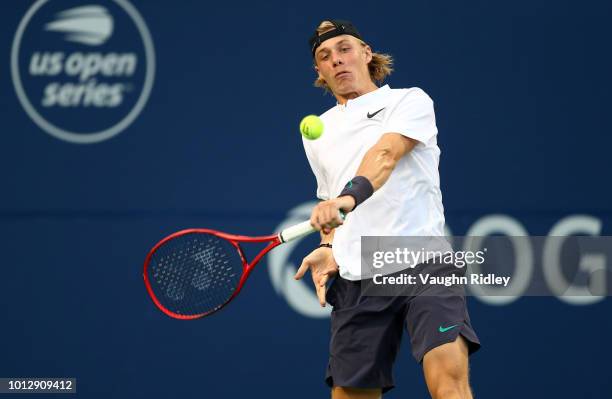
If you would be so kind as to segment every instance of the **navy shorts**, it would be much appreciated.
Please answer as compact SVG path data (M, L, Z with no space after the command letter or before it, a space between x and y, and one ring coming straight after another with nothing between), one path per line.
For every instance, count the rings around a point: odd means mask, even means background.
M394 387L393 372L393 365L399 351L403 330L406 329L410 337L412 353L419 364L428 351L443 344L455 341L460 334L467 340L470 355L480 348L480 342L471 324L467 309L463 286L446 287L439 285L429 285L418 288L419 295L409 296L367 296L362 294L362 281L352 281L337 277L327 291L327 301L332 304L330 354L326 377L326 382L330 387L335 386L359 388L382 388L384 393ZM444 274L451 269L458 270L452 265L427 265L418 265L416 271L424 266L437 275Z

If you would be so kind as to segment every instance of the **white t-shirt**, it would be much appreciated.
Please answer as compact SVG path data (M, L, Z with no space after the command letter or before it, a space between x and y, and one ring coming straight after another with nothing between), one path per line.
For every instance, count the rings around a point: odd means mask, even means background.
M347 215L344 224L336 229L333 242L333 253L343 278L353 280L371 277L362 275L360 262L361 236L444 236L445 223L438 169L440 150L437 145L437 130L432 99L420 88L392 89L386 85L350 101L343 105L338 104L320 116L324 124L324 134L317 140L302 139L306 154L317 181L317 197L323 200L338 197L347 182L353 178L367 150L371 148L384 133L393 132L415 139L419 142L410 152L399 161L386 183L368 199Z

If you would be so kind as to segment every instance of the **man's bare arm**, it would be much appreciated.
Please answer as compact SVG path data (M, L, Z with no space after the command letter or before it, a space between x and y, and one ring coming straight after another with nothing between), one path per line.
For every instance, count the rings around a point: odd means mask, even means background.
M401 158L410 152L419 142L415 140L397 133L384 133L377 143L366 152L357 171L356 176L364 176L370 181L375 191L382 187L387 180Z
M366 178L372 185L374 191L380 189L388 179L395 168L400 159L410 152L419 142L398 133L384 133L376 144L369 149L364 156L357 171L356 176L361 176ZM317 205L311 215L311 225L323 233L328 234L331 232L331 226L337 226L342 224L342 219L338 216L338 211L351 212L355 207L355 200L353 196L349 195L343 195L343 196L322 202Z

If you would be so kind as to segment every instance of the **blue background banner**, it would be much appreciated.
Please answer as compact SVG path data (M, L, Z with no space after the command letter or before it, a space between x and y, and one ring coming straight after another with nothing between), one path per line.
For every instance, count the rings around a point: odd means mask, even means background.
M170 319L156 309L146 293L142 279L142 263L153 243L176 230L199 226L248 235L268 235L284 224L306 219L315 197L315 182L303 151L297 123L307 114L321 114L336 101L311 85L316 77L306 41L320 20L331 17L352 20L375 51L393 54L396 69L388 81L391 87L422 87L434 100L442 155L440 173L448 227L454 235L464 235L478 227L492 234L514 232L546 236L561 225L573 226L572 234L610 235L612 220L610 108L612 57L609 53L611 4L603 1L425 2L325 4L323 8L312 3L158 1L96 0L85 4L74 0L25 1L0 4L0 47L4 68L0 68L0 106L2 117L0 231L3 253L0 301L3 318L0 377L77 377L77 396L89 398L212 397L327 397L324 381L329 333L328 309L320 310L308 281L295 282L288 277L317 241L313 236L288 249L279 248L259 265L238 298L225 310L209 318L188 322ZM612 305L609 298L586 305L561 299L524 297L500 306L475 297L469 299L472 320L484 346L472 359L472 385L477 397L513 398L520 397L606 398L612 391L609 368ZM428 397L420 366L414 363L405 338L395 375L397 387L387 397ZM47 55L48 65L32 63Z

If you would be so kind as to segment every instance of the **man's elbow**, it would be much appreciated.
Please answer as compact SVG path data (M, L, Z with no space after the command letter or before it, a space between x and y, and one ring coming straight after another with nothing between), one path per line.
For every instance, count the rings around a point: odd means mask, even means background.
M396 162L410 152L418 143L418 141L409 137L403 135L399 133L385 133L381 139L378 144L379 144L383 147L385 151L390 151L391 155Z

